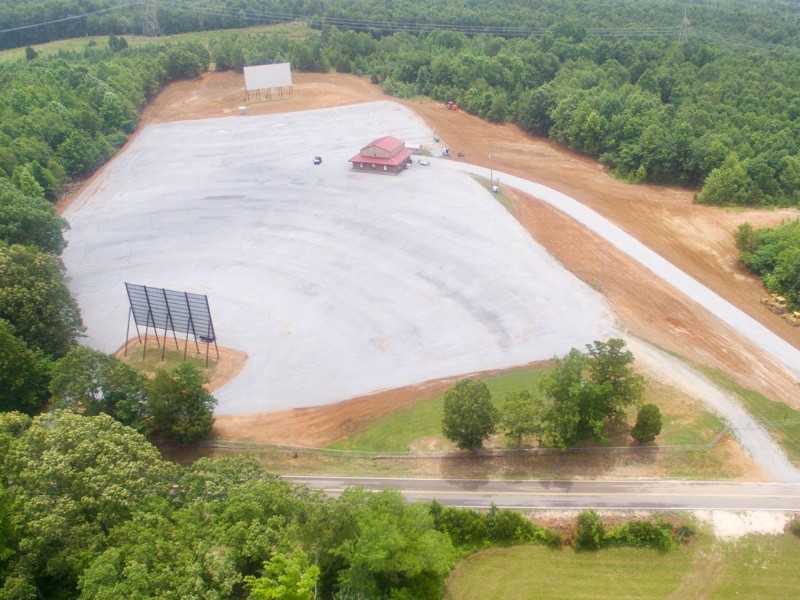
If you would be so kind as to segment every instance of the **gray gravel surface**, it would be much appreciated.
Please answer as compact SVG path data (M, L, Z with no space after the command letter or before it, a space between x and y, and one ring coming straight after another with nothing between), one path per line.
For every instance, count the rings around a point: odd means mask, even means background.
M90 345L111 353L123 343L128 309L124 281L208 295L219 343L249 353L245 371L214 394L219 399L218 414L234 414L331 403L362 394L485 369L507 367L553 356L609 336L614 318L603 297L561 267L471 176L452 170L415 165L397 177L353 172L347 160L373 139L389 133L410 143L431 144L433 135L416 115L394 102L380 102L264 117L235 117L148 126L106 167L65 213L71 227L64 256L70 287L82 307ZM311 164L315 155L323 157L322 165Z

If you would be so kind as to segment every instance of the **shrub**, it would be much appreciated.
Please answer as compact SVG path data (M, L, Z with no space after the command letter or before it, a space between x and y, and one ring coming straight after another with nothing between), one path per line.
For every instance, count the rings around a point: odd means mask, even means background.
M577 549L588 550L593 550L601 548L605 544L606 534L605 527L600 519L598 513L592 510L580 512L578 519L578 529L575 541L575 545Z
M790 523L789 530L796 536L800 537L800 517L795 517Z
M455 546L477 548L487 545L488 541L486 522L485 517L476 511L456 508L443 508L438 518L437 528L448 535Z
M658 519L654 522L639 520L631 520L616 528L606 534L606 540L609 545L653 548L665 551L676 547L676 543L671 525L662 519Z

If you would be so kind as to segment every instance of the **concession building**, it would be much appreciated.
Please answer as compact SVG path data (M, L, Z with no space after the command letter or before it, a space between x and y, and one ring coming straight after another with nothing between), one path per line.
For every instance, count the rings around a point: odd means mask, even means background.
M361 149L360 153L349 160L352 164L354 170L376 173L397 174L406 168L410 161L413 151L405 146L404 142L392 136L385 136L373 141Z

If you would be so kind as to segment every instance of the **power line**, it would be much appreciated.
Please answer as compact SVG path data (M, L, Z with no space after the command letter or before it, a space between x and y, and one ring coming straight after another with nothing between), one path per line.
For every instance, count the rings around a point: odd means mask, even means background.
M684 8L684 14L682 22L681 29L679 37L679 41L684 44L688 43L689 39L689 35L690 27L691 23L688 17L686 8Z
M237 10L199 6L194 0L174 0L161 9L185 11L252 23L277 23L297 21L305 21L317 26L324 26L363 31L376 31L403 32L423 34L439 30L446 30L471 35L485 34L508 38L519 37L541 37L549 31L543 28L496 25L399 22L358 19L346 17L328 17L275 12L263 12L248 10ZM604 27L584 29L586 37L599 38L669 38L677 34L679 40L684 43L688 42L690 22L685 10L684 18L680 27L672 26L625 28ZM0 30L0 34L35 28L88 17L138 5L144 8L143 33L149 37L163 34L158 25L156 0L139 0L89 12L48 21ZM709 42L762 50L799 49L789 46L777 45L739 38L691 27L693 36Z
M161 33L158 23L156 7L156 0L147 0L144 3L143 28L143 35L146 37L158 37Z

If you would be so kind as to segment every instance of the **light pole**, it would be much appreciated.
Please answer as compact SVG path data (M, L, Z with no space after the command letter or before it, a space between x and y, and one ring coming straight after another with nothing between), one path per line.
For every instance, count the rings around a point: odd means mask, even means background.
M495 185L493 175L493 170L492 155L493 154L489 153L490 175L490 187L493 192L497 193L498 191L498 186ZM499 179L498 182L499 184Z

